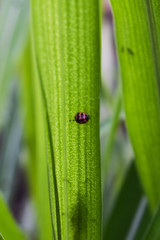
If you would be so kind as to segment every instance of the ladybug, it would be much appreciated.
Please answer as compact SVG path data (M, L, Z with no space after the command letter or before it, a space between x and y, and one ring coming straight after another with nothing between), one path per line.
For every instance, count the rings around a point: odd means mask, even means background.
M76 114L75 117L75 121L80 124L82 124L87 123L89 119L89 115L85 113L81 112L80 112Z
M72 121L75 121L80 124L82 124L87 123L90 118L88 114L81 112L77 113L75 116L75 120Z

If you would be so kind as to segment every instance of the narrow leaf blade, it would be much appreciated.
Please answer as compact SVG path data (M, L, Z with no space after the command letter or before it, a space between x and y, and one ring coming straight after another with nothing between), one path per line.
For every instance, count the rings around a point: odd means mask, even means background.
M102 239L111 239L113 240L120 239L124 240L127 235L137 209L141 199L143 195L143 191L140 183L137 174L134 162L132 162L130 167L129 168L125 179L121 189L119 193L112 211L109 218L106 222L104 226L104 238Z
M160 94L159 82L160 76L160 56L159 52L160 46L160 23L159 19L160 9L160 5L159 1L137 0L133 1L123 0L125 1L111 0L115 22L117 45L122 78L123 92L123 96L126 115L126 119L129 133L136 157L136 161L142 183L149 198L151 209L155 209L160 198L159 178L160 166L160 124L160 106L159 102Z
M27 239L25 237L15 222L9 211L9 210L6 205L2 196L2 194L0 194L0 231L3 237L7 240L14 240L12 239L21 240Z
M160 207L158 207L158 208L155 215L154 216L147 230L143 239L144 240L158 240L160 237Z

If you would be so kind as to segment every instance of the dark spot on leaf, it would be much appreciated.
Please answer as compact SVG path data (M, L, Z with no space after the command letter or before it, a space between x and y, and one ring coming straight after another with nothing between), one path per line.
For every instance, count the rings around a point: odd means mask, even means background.
M127 49L127 50L129 54L134 55L134 53L132 49L128 48Z
M121 52L124 52L124 47L122 47L121 50Z
M121 51L122 53L127 52L131 55L133 56L134 54L133 50L127 47L128 48L122 47L121 46Z

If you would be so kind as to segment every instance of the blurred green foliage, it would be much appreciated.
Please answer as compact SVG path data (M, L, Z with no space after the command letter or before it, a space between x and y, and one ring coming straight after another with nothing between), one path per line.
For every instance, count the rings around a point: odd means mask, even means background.
M120 70L117 65L117 58L115 54L114 38L109 46L112 55L105 53L108 58L114 58L113 75L102 76L101 87L101 109L102 113L100 127L102 183L103 189L103 240L138 240L159 239L160 215L158 206L159 200L159 109L159 23L160 7L159 2L155 0L151 1L145 0L128 1L112 0L114 15ZM1 115L0 125L0 238L5 240L22 239L52 239L52 227L48 186L48 167L46 163L46 141L45 134L46 128L42 94L39 84L39 76L37 70L36 61L31 44L29 30L29 0L1 0L0 5L0 108ZM92 47L85 44L85 33L88 37L88 44L92 35L88 33L91 29L84 33L85 21L82 16L85 15L89 22L91 16L82 3L79 8L81 17L78 22L71 18L70 5L63 9L64 19L68 12L68 20L72 23L68 29L64 29L63 34L70 34L70 39L74 46L75 56L77 56L77 41L81 40L82 53L86 56L83 45ZM113 25L113 18L110 5L104 3L102 27L107 27L107 32L112 38L114 34ZM83 58L77 64L70 54L70 50L66 47L66 55L72 62L73 69L69 71L70 63L64 67L69 79L72 74L77 74L78 66L82 66L86 69L91 66L89 62L85 63ZM74 117L73 101L67 105L72 114L64 113L67 120ZM68 141L69 137L67 131L64 143L72 144L71 150L75 145L75 139ZM75 84L80 84L73 81L70 85L70 94L77 94L71 87ZM127 128L129 131L135 154L134 156L128 135ZM80 177L77 181L83 186L87 186ZM92 57L97 50L93 49L90 53ZM49 41L45 34L46 47ZM76 8L72 11L76 19L76 12ZM86 82L82 82L81 86L85 88ZM87 94L87 88L80 97ZM44 34L41 28L37 26L38 30ZM82 34L82 40L79 34L80 29ZM59 135L60 127L55 134ZM50 88L50 96L52 96L52 88ZM47 19L44 24L49 26ZM87 5L90 10L89 2L93 4L90 0ZM74 129L70 128L70 135ZM82 213L86 214L85 207ZM70 44L67 39L66 46ZM95 66L92 70L94 76ZM79 223L79 218L74 220ZM102 45L102 51L106 48ZM87 70L82 73L85 76ZM91 182L94 183L94 175ZM53 6L49 5L51 11ZM73 178L73 171L70 178ZM92 205L88 200L87 204ZM41 18L41 13L37 12ZM121 80L123 85L121 90ZM92 102L92 97L88 100ZM44 75L48 74L46 70ZM92 126L91 130L96 128Z

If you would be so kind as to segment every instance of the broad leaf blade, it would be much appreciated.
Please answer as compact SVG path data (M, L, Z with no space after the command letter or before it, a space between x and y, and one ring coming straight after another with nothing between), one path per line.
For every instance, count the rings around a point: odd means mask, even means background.
M33 44L36 62L39 75L39 86L41 87L46 124L49 179L51 209L56 239L95 239L97 240L101 238L101 190L100 167L99 120L99 94L100 72L100 35L99 12L99 2L95 0L91 0L87 1L83 0L78 1L54 0L32 0L32 10ZM91 119L85 124L79 124L73 120L75 116L79 112L89 113Z
M136 156L137 165L142 182L149 199L152 209L155 209L160 198L159 178L160 168L160 123L160 106L159 102L160 84L159 85L160 77L160 23L159 19L160 11L160 5L159 1L153 0L154 1L142 0L129 1L111 0L114 16L117 42L117 46L122 77L123 93L127 124L129 133Z

